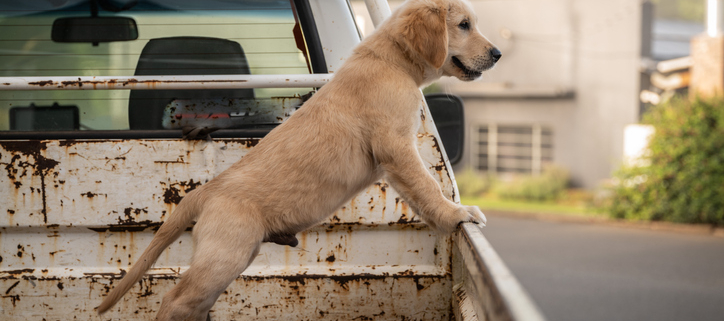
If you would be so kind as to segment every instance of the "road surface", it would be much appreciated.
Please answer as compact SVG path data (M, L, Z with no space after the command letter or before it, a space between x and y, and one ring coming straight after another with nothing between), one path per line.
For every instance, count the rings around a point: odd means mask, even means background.
M488 226L482 231L550 321L641 320L724 320L724 238L705 235L694 235L633 229L592 224L552 222L511 218L488 215Z

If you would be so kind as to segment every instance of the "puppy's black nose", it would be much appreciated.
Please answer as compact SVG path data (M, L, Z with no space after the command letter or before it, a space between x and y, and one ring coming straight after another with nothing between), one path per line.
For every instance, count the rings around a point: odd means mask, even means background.
M502 53L496 48L494 48L490 50L490 53L493 58L495 61L496 62L502 57Z

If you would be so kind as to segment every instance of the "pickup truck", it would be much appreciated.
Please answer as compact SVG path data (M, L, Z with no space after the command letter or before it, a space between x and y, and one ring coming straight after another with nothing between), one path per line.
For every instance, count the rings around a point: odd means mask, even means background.
M147 276L110 311L99 317L94 309L145 248L155 232L185 194L203 184L241 158L330 78L361 37L350 2L343 0L242 1L210 0L86 0L23 2L1 0L0 5L0 205L0 320L152 320L163 295L175 284L189 262L192 246L188 232L164 252ZM452 235L437 235L427 227L385 181L379 181L339 209L326 223L299 234L296 248L266 242L254 263L227 288L210 313L211 320L543 320L543 316L485 238L479 226L466 222ZM419 153L449 199L460 202L451 163L460 158L464 125L461 100L447 95L432 95L420 103ZM386 1L368 0L366 4L375 24L390 12Z

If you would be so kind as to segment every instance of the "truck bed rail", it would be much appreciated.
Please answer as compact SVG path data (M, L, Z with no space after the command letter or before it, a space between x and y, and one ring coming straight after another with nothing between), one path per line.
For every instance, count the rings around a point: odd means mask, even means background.
M544 317L535 304L484 236L480 228L472 223L464 223L455 237L455 247L453 260L454 292L454 312L457 320L486 320L490 321L509 320L544 321Z
M213 75L135 76L97 76L35 77L0 77L0 90L125 90L131 89L138 90L174 90L197 89L228 89L251 88L295 88L320 87L327 83L333 76L333 74L286 74L284 75Z

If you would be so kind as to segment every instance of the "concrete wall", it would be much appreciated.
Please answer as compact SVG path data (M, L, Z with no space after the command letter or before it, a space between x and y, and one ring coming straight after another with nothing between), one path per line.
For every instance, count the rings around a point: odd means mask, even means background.
M479 124L494 123L504 125L543 124L554 130L554 162L570 170L575 185L594 189L620 165L623 152L623 132L625 125L638 122L638 103L641 30L641 0L550 0L546 1L526 0L515 1L497 0L471 1L479 17L479 28L504 54L496 69L486 73L480 81L466 84L454 79L442 79L439 83L443 90L461 95L466 102L466 115L469 128ZM367 17L363 1L353 1L355 12L361 17ZM457 168L468 166L474 156L468 147L463 161ZM367 20L364 24L364 33L372 32L372 23ZM401 1L390 1L394 9Z
M574 44L576 48L575 84L576 98L576 112L573 119L576 123L575 152L577 156L574 165L571 169L583 186L594 187L600 180L608 177L622 162L624 128L627 124L637 122L639 106L638 97L639 87L641 2L637 0L610 0L608 1L573 1L578 29Z

